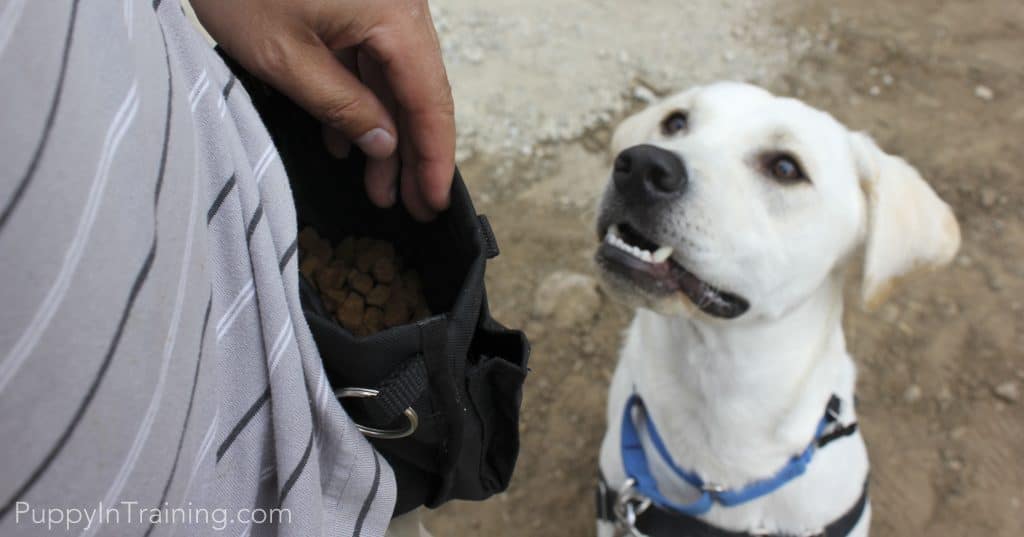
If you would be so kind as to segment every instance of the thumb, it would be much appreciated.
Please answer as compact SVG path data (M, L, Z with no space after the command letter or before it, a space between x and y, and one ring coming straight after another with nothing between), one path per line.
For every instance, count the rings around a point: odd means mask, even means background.
M272 60L260 62L256 69L259 76L285 94L327 126L337 131L360 147L369 157L383 159L393 154L397 145L397 131L394 120L380 101L353 73L346 69L333 53L320 41L303 42L299 39L277 45Z

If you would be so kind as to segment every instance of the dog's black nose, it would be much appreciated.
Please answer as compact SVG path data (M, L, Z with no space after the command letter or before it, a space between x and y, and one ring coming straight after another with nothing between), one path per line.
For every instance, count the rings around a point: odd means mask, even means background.
M684 192L688 181L686 167L682 160L672 152L650 145L638 145L625 150L615 159L613 177L616 187L622 194L653 199L663 199L678 196Z

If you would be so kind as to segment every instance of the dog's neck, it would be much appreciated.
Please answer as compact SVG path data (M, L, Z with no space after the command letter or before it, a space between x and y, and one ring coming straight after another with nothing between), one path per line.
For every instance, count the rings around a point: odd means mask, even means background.
M846 352L842 329L842 277L835 274L813 295L778 319L753 322L704 321L663 316L644 310L639 311L623 355L633 357L636 386L677 464L695 471L711 483L733 486L772 476L789 458L807 446L832 392L848 400L852 395L854 370Z

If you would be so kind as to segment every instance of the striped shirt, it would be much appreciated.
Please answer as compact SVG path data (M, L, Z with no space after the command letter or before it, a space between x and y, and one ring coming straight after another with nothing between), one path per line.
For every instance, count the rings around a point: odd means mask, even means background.
M392 471L354 427L333 396L299 304L296 259L296 219L287 178L276 151L242 87L184 16L176 0L0 0L0 415L0 536L44 535L59 509L65 516L57 531L78 535L383 535L396 498Z

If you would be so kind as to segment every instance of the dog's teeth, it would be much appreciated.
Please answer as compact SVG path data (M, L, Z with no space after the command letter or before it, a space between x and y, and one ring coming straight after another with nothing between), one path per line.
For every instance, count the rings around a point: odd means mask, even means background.
M664 262L671 256L673 252L673 248L667 246L663 246L656 250L651 257L653 263L660 263Z

